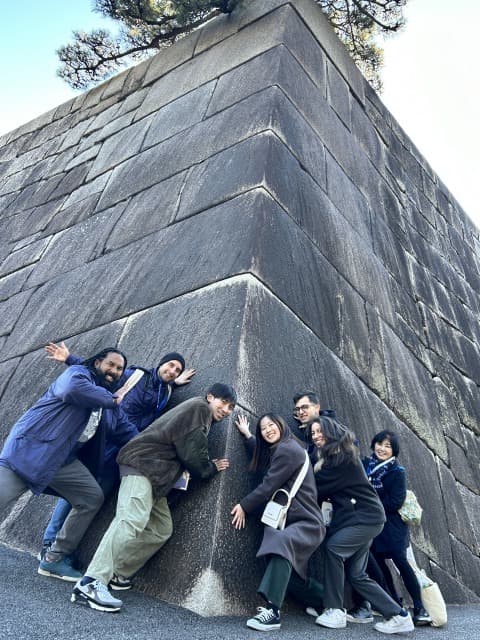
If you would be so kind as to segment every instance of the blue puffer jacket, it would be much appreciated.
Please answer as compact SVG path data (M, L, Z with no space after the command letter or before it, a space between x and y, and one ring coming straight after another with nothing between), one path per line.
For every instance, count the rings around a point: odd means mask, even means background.
M74 448L89 419L92 409L100 408L113 410L116 406L113 394L97 384L94 374L83 365L75 365L70 367L55 380L44 395L17 421L6 440L0 456L0 464L7 466L24 479L33 493L39 494L47 487L58 470L66 461Z
M141 432L162 414L171 396L173 383L167 383L157 376L157 368L153 368L149 370L143 369L144 375L137 384L126 396L122 402L122 406L123 410L127 415L130 421L134 423L139 431ZM126 368L124 375L126 379L139 367Z

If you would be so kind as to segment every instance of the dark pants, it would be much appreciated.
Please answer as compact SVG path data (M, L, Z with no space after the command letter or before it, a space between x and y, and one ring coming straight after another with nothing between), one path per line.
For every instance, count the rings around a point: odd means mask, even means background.
M372 540L382 530L383 524L377 525L358 525L342 528L332 534L326 541L325 562L325 588L324 603L326 608L342 609L344 597L344 582L346 576L352 587L357 592L385 617L389 618L399 613L401 608L378 584L368 577L366 570L369 550Z
M407 559L405 549L399 549L398 551L381 553L373 551L373 554L388 586L390 592L394 598L398 601L399 597L396 592L391 572L385 561L391 559L399 571L406 588L413 601L414 609L418 609L422 607L420 587L416 576Z
M60 468L49 485L53 490L68 501L73 506L71 511L57 535L56 540L51 551L58 556L69 555L75 550L90 524L103 503L104 497L101 488L86 467L78 459ZM4 508L13 504L28 488L26 482L10 469L0 465L0 512Z
M314 579L309 577L305 580L300 577L292 567L291 563L283 557L275 555L269 556L268 564L257 592L269 603L271 603L280 609L282 605L287 592L297 600L305 607L312 607L322 609L323 586Z
M43 535L42 545L52 544L55 541L57 534L61 529L72 508L71 504L63 498L59 498ZM103 478L98 482L101 488L105 498L107 498L113 490L119 483L118 468L114 460L112 465L107 466Z
M389 588L381 568L370 550L368 557L366 571L368 576L378 584L386 592L395 600L400 604L401 602L398 598L397 594ZM364 601L364 598L354 590L352 590L352 597L354 606L357 607L361 606Z

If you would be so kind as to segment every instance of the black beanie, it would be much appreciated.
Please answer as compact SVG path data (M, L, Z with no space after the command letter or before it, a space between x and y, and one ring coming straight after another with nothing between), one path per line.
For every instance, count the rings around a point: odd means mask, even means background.
M181 363L182 371L183 372L185 368L185 361L183 357L183 356L176 352L172 352L165 354L161 359L158 365L157 369L162 365L170 361L175 360Z

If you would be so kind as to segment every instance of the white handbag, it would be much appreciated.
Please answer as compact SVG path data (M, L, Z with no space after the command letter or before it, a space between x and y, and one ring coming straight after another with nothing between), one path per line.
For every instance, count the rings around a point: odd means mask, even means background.
M262 515L261 520L262 523L275 529L284 529L286 524L287 513L292 501L301 485L307 473L310 462L307 451L305 454L305 461L289 493L284 489L280 489L276 490L267 504ZM275 501L275 497L280 493L284 493L287 497L287 503L283 505Z
M261 522L266 525L276 529L284 529L286 522L287 514L290 503L290 495L285 489L279 489L273 494L271 499L267 504L261 518ZM275 501L275 498L280 491L287 495L287 503L283 505Z

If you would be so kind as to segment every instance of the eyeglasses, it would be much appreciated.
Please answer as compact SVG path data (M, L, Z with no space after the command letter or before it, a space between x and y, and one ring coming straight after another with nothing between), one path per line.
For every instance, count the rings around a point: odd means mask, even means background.
M295 408L293 414L295 416L299 415L301 412L305 412L308 411L309 407L314 406L316 406L312 403L308 404L300 405L296 407Z

